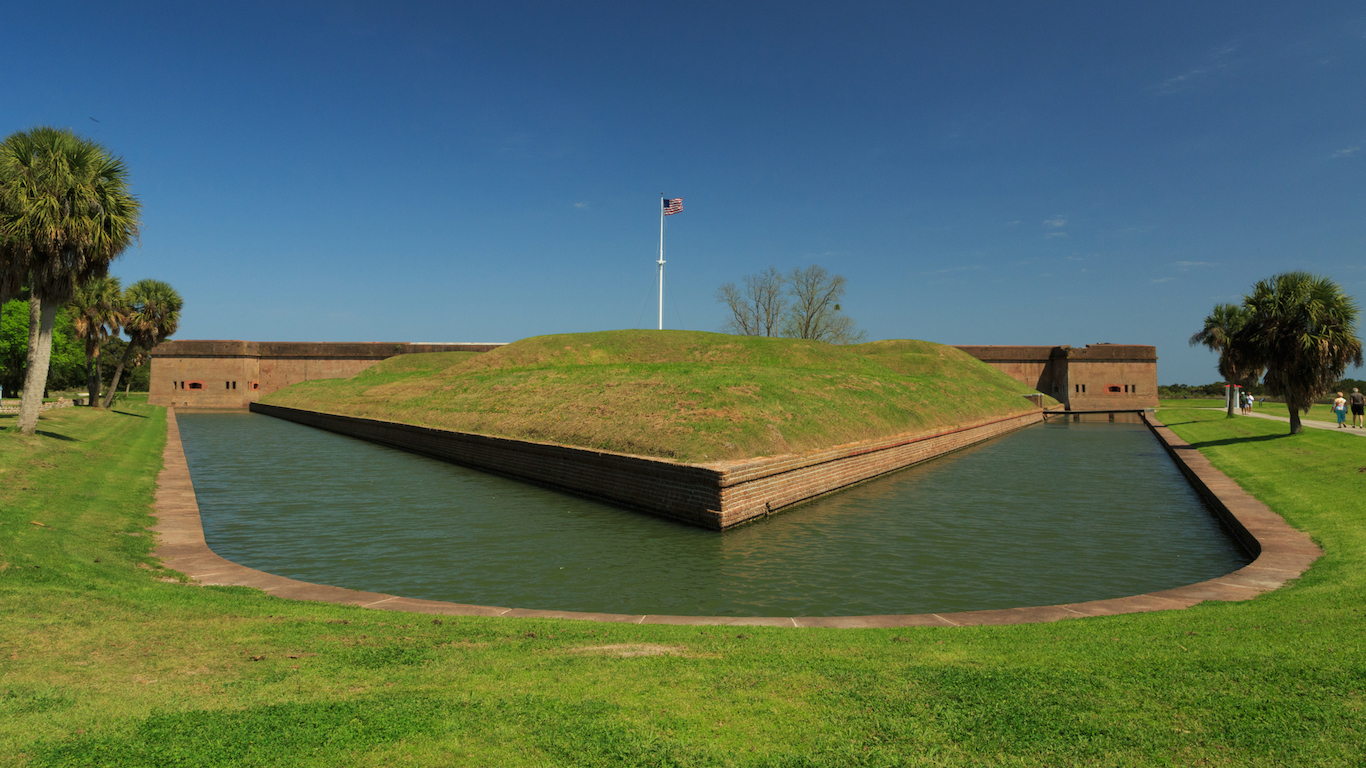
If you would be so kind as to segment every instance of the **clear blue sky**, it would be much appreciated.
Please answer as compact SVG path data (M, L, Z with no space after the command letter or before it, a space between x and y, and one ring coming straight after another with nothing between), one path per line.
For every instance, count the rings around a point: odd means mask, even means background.
M772 265L784 270L816 263L849 278L845 308L872 337L984 344L1154 343L1162 383L1215 381L1214 356L1185 343L1215 302L1236 301L1259 279L1291 268L1329 275L1360 300L1366 296L1366 7L1359 2L1051 3L565 3L359 4L325 3L29 3L7 7L0 37L8 72L0 89L0 132L48 124L73 128L125 157L144 208L143 239L114 268L126 282L151 276L174 284L188 303L178 339L506 341L547 333L653 326L659 192L684 199L685 211L668 219L666 327L717 330L725 319L713 296L718 285Z

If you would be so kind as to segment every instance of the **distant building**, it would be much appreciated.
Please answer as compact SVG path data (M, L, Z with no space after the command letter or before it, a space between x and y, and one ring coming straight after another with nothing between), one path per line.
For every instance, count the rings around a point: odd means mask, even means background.
M1070 410L1094 410L1152 408L1157 406L1157 358L1155 346L1142 345L1094 344L1079 348L1064 346L1028 346L964 345L957 348L1002 371L1019 381L1063 403Z
M151 355L149 402L156 405L196 408L245 408L265 395L302 381L332 378L348 378L383 360L402 354L461 351L485 352L501 344L420 344L389 342L257 342L230 340L165 341L153 349Z

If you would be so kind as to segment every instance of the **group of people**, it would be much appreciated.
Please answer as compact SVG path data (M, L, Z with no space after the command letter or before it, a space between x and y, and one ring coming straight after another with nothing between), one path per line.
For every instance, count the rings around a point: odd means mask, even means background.
M1357 388L1353 388L1352 393L1346 397L1342 392L1338 392L1332 406L1332 410L1337 419L1338 428L1348 428L1346 417L1349 408L1352 415L1352 428L1366 428L1366 396ZM1250 415L1256 398L1241 389L1238 395L1240 412L1244 415Z
M1338 392L1332 407L1333 411L1337 418L1338 428L1346 428L1345 420L1349 403L1353 419L1352 428L1366 428L1366 400L1366 395L1362 394L1358 388L1354 388L1349 398L1344 396L1342 392Z

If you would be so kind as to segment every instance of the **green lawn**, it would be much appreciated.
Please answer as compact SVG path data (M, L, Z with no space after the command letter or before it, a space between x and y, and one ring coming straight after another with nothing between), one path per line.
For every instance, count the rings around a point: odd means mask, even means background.
M1164 408L1221 408L1225 406L1224 401L1217 399L1202 399L1193 398L1189 399L1159 399L1159 407Z
M689 766L1009 765L1356 766L1366 763L1366 643L1366 455L1360 442L1326 430L1288 437L1279 423L1169 407L1158 414L1247 488L1321 543L1327 553L1303 579L1251 602L1207 604L1181 611L1004 627L861 630L638 626L566 621L430 617L280 600L249 589L184 586L149 558L148 515L165 427L162 409L134 403L111 413L75 408L45 414L35 438L0 431L0 763L34 766L636 765Z
M1022 396L1033 390L955 348L907 339L841 347L807 340L746 337L687 331L613 331L529 338L486 353L439 353L397 356L350 378L303 382L263 398L266 403L464 431L700 462L795 452L1025 412L1036 407Z
M1225 408L1224 402L1216 399L1197 399L1183 400L1179 399L1169 400L1165 399L1158 402L1162 408ZM1314 404L1307 414L1301 412L1301 419L1308 420L1336 423L1336 415L1332 412L1330 404ZM1268 402L1264 404L1260 402L1254 408L1256 413L1288 418L1290 414L1285 403ZM1347 424L1351 423L1352 416L1350 410L1346 416Z

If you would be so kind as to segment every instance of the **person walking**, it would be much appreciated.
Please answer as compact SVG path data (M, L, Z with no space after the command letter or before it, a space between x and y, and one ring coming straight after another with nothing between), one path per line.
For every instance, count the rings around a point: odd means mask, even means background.
M1342 392L1338 392L1337 397L1333 403L1332 409L1337 418L1338 428L1346 428L1345 420L1347 409L1347 401Z
M1366 428L1366 395L1360 392L1359 388L1353 388L1352 394L1349 396L1354 428Z

